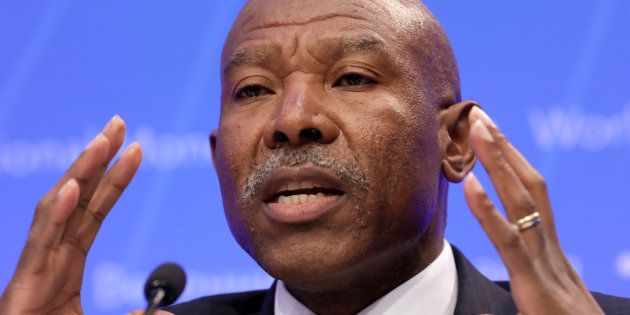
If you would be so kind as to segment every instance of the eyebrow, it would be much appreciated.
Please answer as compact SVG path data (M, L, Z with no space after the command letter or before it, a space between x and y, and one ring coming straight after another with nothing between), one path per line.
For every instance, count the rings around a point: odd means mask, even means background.
M320 41L322 45L318 45L318 47L325 47L326 54L331 57L339 59L346 55L355 54L370 54L390 56L385 42L379 38L371 35L364 35L356 37L340 37L321 39ZM244 66L263 66L268 64L270 56L259 49L253 48L244 48L231 55L223 70L224 75L229 74L237 68ZM275 43L273 48L279 48Z
M343 55L351 54L353 53L368 54L377 53L381 54L386 53L387 49L385 44L382 40L378 38L373 36L366 35L364 36L349 38L342 38L341 43L341 48L339 52Z
M242 66L249 65L255 66L264 64L267 57L257 49L246 48L238 51L230 57L224 68L223 73L227 74L233 71L237 68Z

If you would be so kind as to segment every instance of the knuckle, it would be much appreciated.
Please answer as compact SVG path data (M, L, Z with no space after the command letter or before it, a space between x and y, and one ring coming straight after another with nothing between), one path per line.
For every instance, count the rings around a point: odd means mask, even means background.
M527 181L531 188L538 189L546 190L547 186L546 180L545 179L540 173L536 172L532 172L533 173L529 175Z
M496 151L495 156L496 154L496 158L495 160L499 169L502 170L512 169L509 163L498 150L494 150Z
M491 210L494 208L494 204L493 203L484 193L479 194L482 195L483 199L481 203L482 208L487 211Z
M93 211L91 210L86 212L92 215L91 216L95 222L99 225L104 221L105 217L106 216L97 211Z
M528 214L529 214L533 213L537 211L537 207L534 201L530 198L525 198L523 202L522 200L521 206L524 212Z
M113 189L116 194L122 194L126 188L126 184L125 186L124 183L120 183L110 175L105 177L105 183L106 187L111 187L109 188Z
M499 130L496 126L491 127L493 128L495 132L494 137L496 140L496 142L502 145L510 144L506 136L501 132Z
M536 211L537 211L537 205L533 199L529 194L530 193L524 193L524 192L519 194L519 195L515 197L515 202L511 205L517 209L512 209L516 212L513 213L523 213L526 215L530 214Z
M48 198L44 197L38 201L35 207L35 208L36 213L39 213L43 211L49 207L49 203Z
M36 240L34 238L32 234L27 238L24 248L26 250L24 251L29 250L35 248L38 244Z
M126 185L112 181L111 180L110 184L113 189L119 194L120 194L126 189Z
M87 256L87 251L82 245L77 238L69 235L64 235L63 240L63 242L68 244L73 248L74 248L78 251L85 257Z
M522 247L522 239L520 235L515 231L512 232L507 234L507 235L503 241L502 245L504 249L509 251L520 250Z

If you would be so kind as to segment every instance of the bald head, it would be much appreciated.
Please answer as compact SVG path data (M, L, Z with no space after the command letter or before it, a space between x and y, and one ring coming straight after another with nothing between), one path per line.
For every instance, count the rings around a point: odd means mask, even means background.
M315 25L319 22L332 19L343 19L353 22L351 26L345 25L339 29L361 28L368 29L377 29L379 34L389 47L395 45L402 48L393 52L397 58L412 66L401 68L407 75L415 79L412 84L422 84L414 87L418 93L412 97L437 105L442 108L460 101L460 83L457 65L451 46L441 25L421 1L413 0L386 0L376 1L354 0L250 0L242 10L232 28L224 46L223 55L223 70L243 57L242 51L237 49L242 42L257 38L256 32L276 28L307 27ZM331 30L327 29L322 35Z
M225 43L222 62L222 106L219 127L212 140L216 168L220 179L224 205L230 228L237 241L269 274L284 281L294 294L318 313L354 313L421 270L436 257L442 249L448 180L458 181L466 170L460 166L473 159L458 156L466 146L451 143L465 136L465 129L459 120L467 105L460 103L459 81L454 57L442 28L425 6L414 1L380 0L251 0L242 10ZM340 305L318 300L323 293L343 292L350 295L333 299ZM371 278L387 273L387 280Z

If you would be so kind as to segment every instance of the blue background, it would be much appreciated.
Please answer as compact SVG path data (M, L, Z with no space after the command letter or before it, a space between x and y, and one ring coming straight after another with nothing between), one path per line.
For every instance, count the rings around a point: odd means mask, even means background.
M63 172L72 159L112 115L119 114L128 122L130 140L139 140L145 149L145 160L134 182L109 216L89 255L82 294L86 314L117 314L144 306L140 288L151 269L163 261L178 261L190 275L184 299L221 292L267 287L271 281L232 239L224 219L216 176L210 160L206 135L217 126L219 107L219 59L222 43L243 1L119 1L23 0L0 3L0 245L0 289L7 284L27 235L34 205ZM610 0L590 1L430 1L426 2L446 28L459 61L464 97L481 102L510 138L547 179L565 252L591 289L630 296L630 200L630 90L627 83L630 70L630 2ZM464 203L460 185L451 186L447 235L486 275L496 279L508 277L497 255Z

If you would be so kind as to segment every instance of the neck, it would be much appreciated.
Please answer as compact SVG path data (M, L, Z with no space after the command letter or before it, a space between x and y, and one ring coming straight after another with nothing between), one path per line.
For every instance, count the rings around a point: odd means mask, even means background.
M353 271L341 276L330 277L322 281L321 289L312 289L319 287L315 285L307 289L302 289L285 282L285 284L290 293L312 311L318 314L355 314L371 304L397 287L419 273L435 260L441 252L443 247L443 235L439 232L439 238L428 240L419 239L415 246L411 246L406 250L396 254L388 253L388 259L371 262L367 263ZM433 231L427 231L429 235Z

